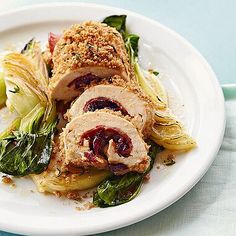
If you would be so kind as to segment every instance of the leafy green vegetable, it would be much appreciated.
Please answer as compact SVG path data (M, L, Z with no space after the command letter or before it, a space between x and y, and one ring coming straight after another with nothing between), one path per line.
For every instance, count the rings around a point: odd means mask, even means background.
M159 74L159 72L157 71L152 71L152 73L156 76L160 75Z
M127 34L125 38L125 46L127 51L130 58L131 64L137 64L138 58L138 48L139 36L138 36L134 34Z
M34 48L35 38L31 38L33 39L30 39L28 43L26 43L26 44L22 50L21 51L22 54L25 54L26 52L26 54L32 51L33 49L34 51Z
M119 205L129 201L136 197L137 193L138 194L142 184L143 177L141 174L137 173L130 172L122 176L114 176L110 178L110 179L103 182L97 187L97 191L94 195L94 199L93 203L98 206L101 207L106 207Z
M113 16L106 17L103 21L103 23L105 23L110 26L116 28L117 31L121 33L123 37L125 36L126 32L126 17L128 16L124 15L111 15Z
M5 106L6 101L7 97L6 94L6 87L3 74L4 73L0 72L0 108L4 106Z
M35 106L32 111L28 113L25 117L21 119L19 130L20 131L31 134L39 132L40 128L41 122L40 122L42 118L45 111L45 110L46 109L39 104Z
M52 144L51 140L53 139L55 123L48 128L48 129L36 134L31 134L17 131L13 133L13 135L7 137L1 140L0 145L0 172L11 175L16 176L23 176L29 174L34 173L38 174L45 170L49 163L52 148Z
M6 130L0 134L0 172L16 176L22 176L34 173L39 174L47 167L50 160L52 146L53 136L56 124L56 108L55 104L48 95L48 86L49 80L46 66L43 60L39 44L33 38L25 47L21 53L10 53L5 56L3 60L2 66L4 70L4 78L6 86L7 99L6 104L10 110L15 112L19 115Z
M56 114L55 109L55 105L49 97L48 86L49 80L46 66L42 58L39 43L35 41L30 41L30 45L29 50L24 50L24 54L15 53L11 53L5 56L2 64L5 74L5 79L7 94L7 105L9 109L17 112L21 118L25 117L27 115L34 109L36 105L40 106L45 109L44 115L42 121L46 125L52 121L51 116L55 119ZM13 93L8 91L15 91L14 87L15 88L19 88L17 92Z
M114 176L102 182L97 188L97 190L93 197L93 202L96 206L103 207L107 207L119 205L127 202L131 200L137 196L139 192L142 185L144 176L153 168L153 165L158 152L159 152L163 149L153 141L147 141L150 146L149 155L151 159L150 166L144 174L134 172L130 172L124 175L120 176Z
M149 146L150 144L149 152L148 154L150 158L151 159L149 168L148 168L144 174L145 174L149 173L151 169L152 169L156 158L158 154L159 153L165 149L161 146L157 144L152 140L148 140L147 143Z

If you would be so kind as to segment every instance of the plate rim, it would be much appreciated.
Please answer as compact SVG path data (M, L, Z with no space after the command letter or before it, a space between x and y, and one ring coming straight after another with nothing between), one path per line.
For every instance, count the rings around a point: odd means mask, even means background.
M157 21L140 14L133 11L111 6L102 4L89 3L81 2L55 2L53 3L49 3L28 5L11 10L5 11L0 14L0 19L5 16L17 14L19 12L33 10L37 10L38 8L59 7L67 6L68 7L79 6L84 7L103 8L113 11L122 11L126 14L129 14L142 19L156 25L166 31L179 40L194 52L194 53L200 60L210 74L210 78L213 82L214 79L214 88L218 98L219 98L221 103L220 105L222 113L221 116L221 121L222 125L220 133L216 147L214 152L206 165L198 176L194 178L192 178L192 182L187 186L185 186L184 190L175 197L169 202L158 209L152 209L152 211L146 212L141 215L136 216L124 222L118 222L108 226L104 228L98 226L96 229L88 229L87 231L79 232L79 227L75 228L70 232L86 234L106 232L112 230L127 226L141 221L161 211L171 205L177 201L181 198L197 184L205 174L215 159L220 148L223 140L225 130L226 120L225 109L225 105L223 93L220 86L220 82L218 81L215 73L208 62L196 48L182 36L178 33L166 26L162 24ZM23 226L13 228L15 224L5 224L0 221L0 230L3 230L9 232L28 234L39 234L39 229L35 229L35 227ZM44 235L52 235L60 233L60 235L69 231L58 232L54 226L54 230L50 229L50 231L47 229L41 229L40 233Z

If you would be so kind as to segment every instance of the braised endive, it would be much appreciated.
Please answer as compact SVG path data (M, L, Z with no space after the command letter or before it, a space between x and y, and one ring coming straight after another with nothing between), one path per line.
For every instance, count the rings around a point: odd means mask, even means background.
M49 80L45 63L42 58L39 43L32 39L21 52L23 53L10 53L5 56L2 63L2 67L4 72L4 79L6 87L6 93L7 97L6 104L9 110L17 113L17 117L12 123L4 132L0 134L0 172L16 176L22 176L33 173L41 173L47 166L50 160L51 151L52 147L53 135L56 123L56 112L55 105L48 95L48 84Z

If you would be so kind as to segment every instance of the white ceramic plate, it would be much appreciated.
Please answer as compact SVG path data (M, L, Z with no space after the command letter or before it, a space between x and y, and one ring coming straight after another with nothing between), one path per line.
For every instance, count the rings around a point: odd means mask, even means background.
M168 89L172 106L177 114L181 116L188 130L197 141L199 147L179 157L176 164L170 167L152 170L150 182L144 185L140 195L130 202L120 206L104 209L93 209L89 211L81 212L75 211L75 203L53 197L31 192L35 188L31 181L21 179L16 182L17 188L0 185L0 229L7 231L25 234L51 235L88 234L102 232L126 226L144 219L162 210L180 198L196 184L205 173L213 161L220 146L223 136L225 124L224 101L220 87L213 71L203 57L185 40L179 35L158 23L135 13L129 11L93 4L72 4L43 5L26 8L0 15L0 51L4 50L6 46L16 43L19 48L33 36L45 43L49 31L59 33L63 29L71 24L86 20L94 20L101 21L104 17L114 14L126 14L128 27L130 31L141 36L140 51L140 56L144 67L151 67L159 70L162 74L161 79Z

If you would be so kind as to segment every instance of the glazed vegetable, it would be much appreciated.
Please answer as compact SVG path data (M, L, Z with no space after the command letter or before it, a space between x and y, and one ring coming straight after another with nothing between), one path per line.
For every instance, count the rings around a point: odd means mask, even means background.
M142 184L143 176L140 174L132 172L130 172L126 174L120 177L121 176L114 176L108 180L106 180L100 184L97 188L97 192L94 195L93 203L98 206L101 207L106 207L119 205L127 202L131 200L136 197L137 193L138 194Z
M155 159L158 153L163 149L158 145L152 141L149 141L150 148L149 151L149 156L151 157L151 161L150 166L144 174L134 172L130 172L124 175L120 176L114 176L104 181L98 186L93 198L93 202L96 206L103 207L107 207L119 205L127 202L135 198L138 194L141 188L143 181L143 179L148 172L152 169Z
M27 133L18 131L14 132L12 136L9 136L1 140L0 145L0 172L11 175L16 176L22 176L27 175L33 173L41 173L49 164L52 147L53 130L55 126L55 122L45 129L36 134Z
M59 167L57 170L48 168L47 170L38 175L33 175L31 176L38 189L39 192L43 192L54 193L57 191L64 193L75 190L85 190L97 186L105 179L112 174L110 172L106 170L92 169L82 174L71 174L61 175L60 172L58 173ZM51 166L51 162L54 160L50 160L50 164ZM54 164L57 165L58 163Z
M158 111L156 111L155 118L156 122L152 128L151 136L154 141L160 145L168 149L173 150L188 150L194 148L196 145L196 141L184 131L184 128L183 128L181 123L179 122L170 114Z
M6 130L0 134L0 172L16 176L22 176L33 173L41 173L47 166L49 162L51 154L53 135L56 123L56 114L55 105L48 96L48 78L46 66L42 58L39 44L33 38L25 47L22 51L22 54L18 53L10 53L5 56L2 65L4 71L7 99L6 104L10 111L16 112L18 116Z

